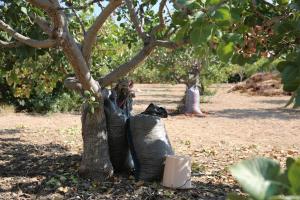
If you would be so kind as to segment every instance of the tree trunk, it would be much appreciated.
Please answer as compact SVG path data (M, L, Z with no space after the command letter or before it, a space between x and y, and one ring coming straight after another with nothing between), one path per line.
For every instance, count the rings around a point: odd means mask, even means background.
M79 171L80 175L86 178L96 179L101 181L106 179L112 176L113 172L113 168L109 156L109 150L106 123L103 104L103 100L100 100L100 106L96 107L93 114L89 110L89 105L85 104L82 107L82 127L83 147L83 151L81 165Z

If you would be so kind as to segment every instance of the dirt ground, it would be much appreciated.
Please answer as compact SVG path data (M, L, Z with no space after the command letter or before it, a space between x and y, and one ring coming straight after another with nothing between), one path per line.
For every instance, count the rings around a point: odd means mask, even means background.
M127 176L117 176L106 182L93 182L79 178L77 173L82 147L80 128L80 114L63 114L35 115L24 113L0 113L0 199L225 199L228 192L240 192L239 188L228 172L228 168L239 160L256 156L266 156L276 159L283 165L286 157L299 157L300 147L300 111L282 108L290 97L285 96L273 97L248 96L240 93L227 93L231 85L220 85L210 88L217 94L204 97L201 109L208 113L206 117L190 117L183 115L172 115L164 119L168 134L176 153L192 156L193 165L192 181L195 188L190 190L172 190L164 188L157 183L146 183L136 182ZM171 85L141 84L136 86L136 97L134 107L135 114L141 112L152 102L165 107L169 110L174 110L182 97L185 89L184 85Z

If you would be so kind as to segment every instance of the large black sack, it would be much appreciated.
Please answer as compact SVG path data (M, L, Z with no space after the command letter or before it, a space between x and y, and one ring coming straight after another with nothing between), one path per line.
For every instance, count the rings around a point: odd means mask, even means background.
M107 126L108 135L108 139L110 158L112 164L115 172L120 172L125 170L129 170L134 167L133 166L128 144L127 139L125 127L126 125L127 115L110 100L109 99L105 99L104 104Z
M135 175L136 179L147 181L160 180L163 174L164 164L165 159L166 155L172 155L174 154L169 140L166 131L164 124L160 117L142 114L140 114L130 118L127 125L128 126L128 140L131 152L135 167Z

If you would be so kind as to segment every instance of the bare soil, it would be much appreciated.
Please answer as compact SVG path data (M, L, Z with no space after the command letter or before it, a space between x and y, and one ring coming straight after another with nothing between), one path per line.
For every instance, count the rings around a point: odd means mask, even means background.
M165 119L165 124L172 144L177 154L191 155L193 162L192 182L195 188L190 190L172 190L164 188L157 183L151 183L135 182L131 177L118 175L106 182L94 182L79 178L77 173L82 148L80 114L62 114L36 115L25 113L0 112L0 199L225 199L228 192L241 192L239 187L228 172L229 167L240 160L257 156L265 156L277 159L283 166L286 157L299 157L300 147L300 111L283 108L289 97L285 96L269 97L253 96L238 93L226 93L232 85L220 85L210 88L217 93L213 96L206 97L201 105L202 110L209 114L205 117L193 117L182 115L172 115ZM171 111L175 110L183 95L184 95L185 85L140 84L135 86L137 91L134 107L135 113L141 112L152 102L165 107Z

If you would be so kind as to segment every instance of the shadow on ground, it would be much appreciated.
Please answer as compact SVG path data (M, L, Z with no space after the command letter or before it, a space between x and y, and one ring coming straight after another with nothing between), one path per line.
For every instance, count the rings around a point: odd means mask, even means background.
M21 133L21 129L0 129L0 135L7 134L17 134Z
M282 107L286 105L288 101L287 100L279 99L270 99L266 100L258 100L259 103L272 104L281 106L279 105L283 106Z
M284 109L258 109L260 110L254 109L225 109L223 110L214 112L214 117L230 118L235 119L257 118L260 119L274 119L285 120L296 119L300 119L300 110Z
M225 199L227 193L237 189L227 185L219 184L197 182L193 182L195 188L190 190L172 190L164 188L158 183L145 183L141 185L133 180L123 176L116 176L105 182L99 182L86 180L79 178L77 172L81 156L68 153L68 149L58 144L38 145L16 142L0 142L0 197L7 199L14 199L18 198L25 199L57 199L87 199L91 198L96 199L186 199Z

